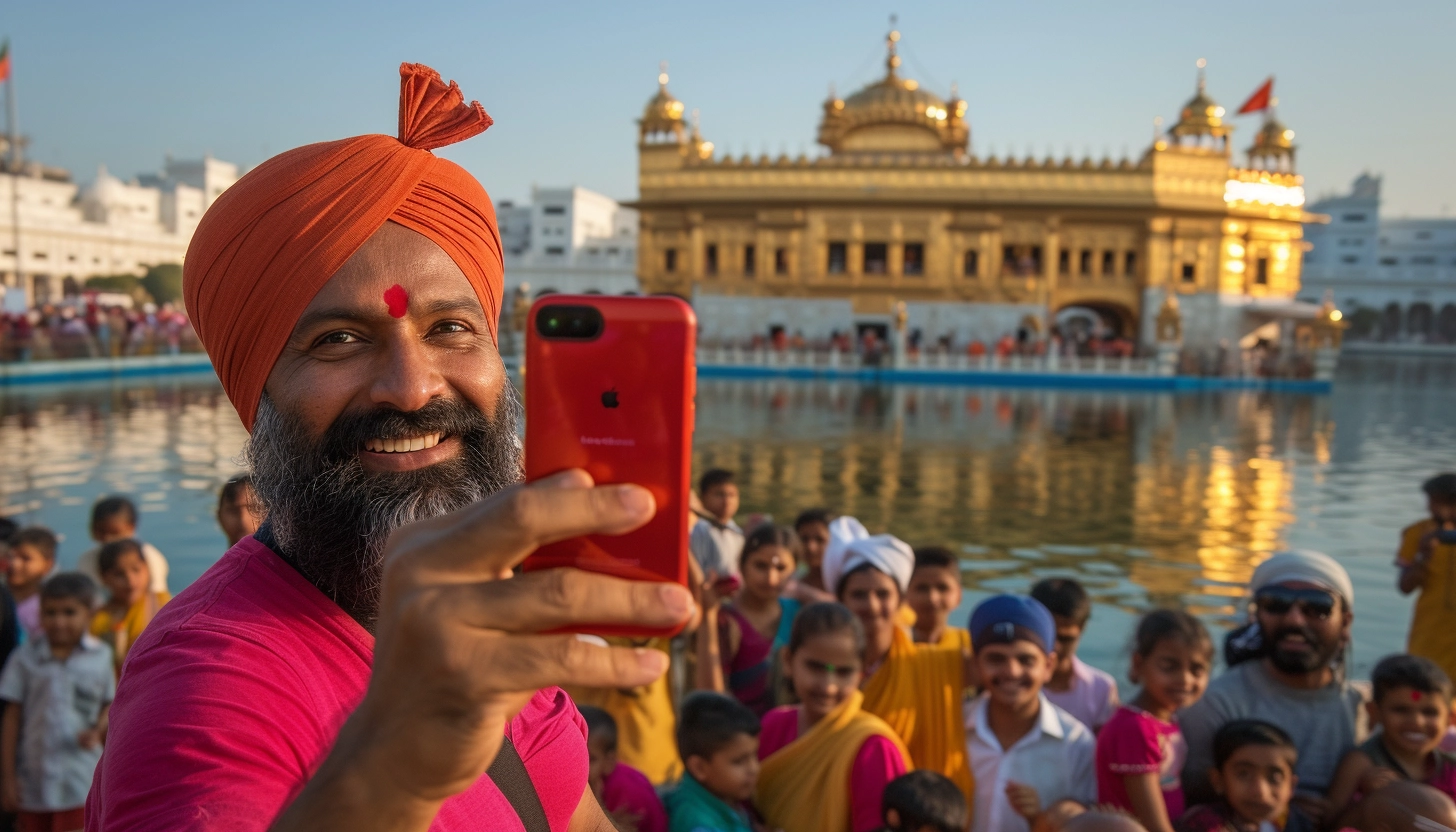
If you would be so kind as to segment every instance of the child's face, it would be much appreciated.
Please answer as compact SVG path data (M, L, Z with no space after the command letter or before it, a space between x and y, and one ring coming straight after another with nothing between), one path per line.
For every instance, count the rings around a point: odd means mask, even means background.
M1379 701L1368 705L1371 721L1382 727L1385 742L1394 749L1412 754L1427 754L1439 745L1450 723L1451 704L1443 695L1422 692L1409 687L1397 687L1385 692Z
M53 568L54 561L37 548L29 544L23 543L12 547L9 558L8 583L13 588L30 588L38 585Z
M254 492L250 488L242 487L237 489L233 499L219 506L218 513L218 521L230 545L245 537L256 533L262 522L262 518Z
M843 580L842 603L861 620L868 641L873 645L888 644L901 600L899 589L893 578L875 569L866 569L854 573Z
M841 704L852 692L858 689L861 679L862 657L856 650L853 635L849 632L828 632L805 640L787 659L794 692L801 700L808 723L815 724Z
M91 619L91 609L77 599L69 598L53 598L41 600L41 625L51 648L71 648L77 645L89 628Z
M724 520L730 519L737 513L739 505L739 490L735 483L722 483L712 487L700 495L704 510L715 517Z
M1133 678L1154 701L1171 710L1175 711L1191 705L1199 699L1207 686L1211 661L1211 646L1206 643L1191 645L1178 638L1165 638L1158 642L1147 656L1133 653Z
M1441 524L1456 522L1456 502L1442 497L1428 497L1428 509L1432 519Z
M795 568L795 560L792 552L782 546L771 545L760 547L747 555L743 560L741 569L745 590L760 599L770 599L778 597Z
M1083 633L1083 625L1070 618L1058 615L1054 615L1056 626L1057 659L1056 670L1060 673L1071 673L1073 666L1073 661Z
M617 753L615 748L608 748L608 738L604 733L598 732L591 735L588 739L589 763L589 785L600 802L602 795L604 778L613 772L617 763Z
M975 653L975 662L983 688L988 693L991 704L1019 710L1028 707L1037 700L1042 688L1050 678L1056 655L1046 653L1035 643L1025 640L1018 640L1011 643L986 645Z
M945 626L951 613L960 604L962 593L959 572L953 568L926 566L914 570L908 587L906 601L917 615L917 627L922 630L930 630Z
M1222 768L1211 771L1211 784L1225 798L1232 809L1243 819L1253 824L1275 819L1285 812L1297 781L1293 771L1294 753L1289 749L1277 746L1252 744L1239 748L1231 755Z
M135 537L136 527L123 515L113 515L101 518L92 526L92 535L95 540L103 544L119 540Z
M759 739L745 734L739 734L709 758L693 756L687 760L687 765L693 777L711 793L728 803L735 804L749 800L755 791L760 767L757 752Z
M138 552L127 552L119 557L113 566L102 575L103 582L109 591L113 601L128 607L144 599L151 580L148 566L144 558Z
M796 532L802 544L805 562L812 570L821 568L824 557L830 537L827 525L816 522L808 522L797 527Z

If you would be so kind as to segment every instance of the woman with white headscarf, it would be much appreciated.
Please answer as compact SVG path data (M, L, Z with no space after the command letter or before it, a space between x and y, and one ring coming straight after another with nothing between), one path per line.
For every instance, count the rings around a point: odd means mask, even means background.
M861 620L867 638L864 659L863 708L887 722L903 740L917 768L932 769L952 779L970 801L974 797L974 781L968 763L962 708L963 693L969 678L969 660L959 653L915 644L898 619L915 562L912 548L889 534L872 536L854 517L841 517L830 524L830 540L823 563L825 585Z

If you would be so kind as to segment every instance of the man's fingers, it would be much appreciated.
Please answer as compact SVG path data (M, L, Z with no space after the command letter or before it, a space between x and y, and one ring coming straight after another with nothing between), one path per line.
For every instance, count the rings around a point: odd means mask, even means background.
M658 679L667 669L668 657L662 651L646 648L604 647L581 640L572 635L504 637L485 635L480 643L477 666L481 673L489 675L488 687L497 692L524 691L553 686L571 686L617 688L633 688L647 685Z
M435 597L428 606L429 614L442 616L472 627L520 633L532 633L580 624L615 625L627 624L653 628L668 628L688 620L694 607L690 592L674 583L636 582L570 569L555 569L521 575L510 580L460 584L429 590Z

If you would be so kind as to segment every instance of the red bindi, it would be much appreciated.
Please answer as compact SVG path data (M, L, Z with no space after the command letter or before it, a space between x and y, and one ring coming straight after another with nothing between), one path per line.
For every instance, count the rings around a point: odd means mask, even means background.
M398 284L394 284L383 293L383 299L387 305L389 314L395 318L403 318L407 312L409 300L408 291Z
M1420 702L1423 697L1422 692L1417 690L1412 690L1410 695L1413 702Z

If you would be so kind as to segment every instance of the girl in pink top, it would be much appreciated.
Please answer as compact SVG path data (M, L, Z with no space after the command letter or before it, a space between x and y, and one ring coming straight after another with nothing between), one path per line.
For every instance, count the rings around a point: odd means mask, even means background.
M1098 734L1096 757L1099 802L1131 812L1149 832L1173 832L1173 821L1182 815L1185 803L1179 780L1186 757L1186 745L1174 719L1175 713L1199 700L1207 685L1213 654L1212 640L1201 622L1186 613L1173 610L1160 610L1147 614L1138 625L1129 680L1143 686L1135 699L1118 710Z
M865 638L859 619L838 603L818 603L805 608L796 619L784 656L789 679L802 704L776 708L762 718L758 757L764 761L755 802L771 827L819 832L867 832L882 828L881 797L887 783L909 770L908 753L887 724L861 709L862 658Z

